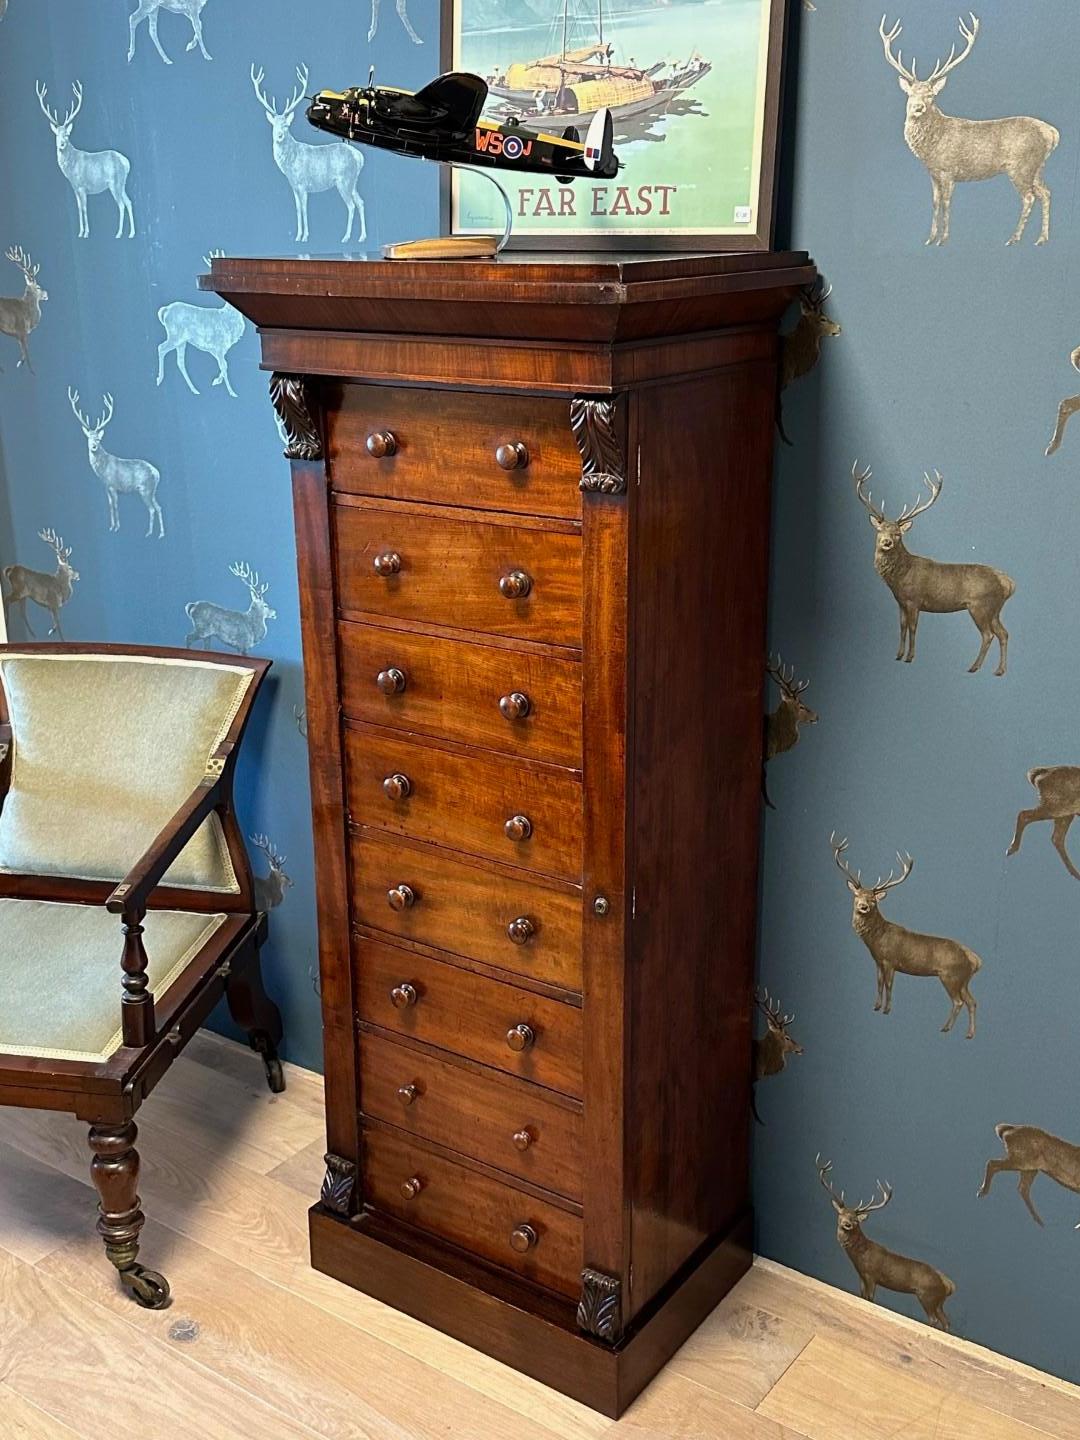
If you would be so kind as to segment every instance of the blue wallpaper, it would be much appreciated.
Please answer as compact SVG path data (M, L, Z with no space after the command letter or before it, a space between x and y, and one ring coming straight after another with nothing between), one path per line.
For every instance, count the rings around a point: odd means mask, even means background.
M59 614L64 637L178 645L240 641L275 662L254 716L238 778L238 803L256 871L274 908L265 962L267 985L284 1011L286 1057L318 1069L321 1054L303 692L290 488L252 326L194 285L210 253L298 253L294 188L275 162L275 129L252 84L252 69L280 113L299 84L297 66L308 67L311 89L365 80L370 62L391 82L419 85L439 67L436 0L409 0L407 16L424 44L412 42L393 4L383 6L370 44L371 4L320 0L316 10L284 0L214 0L172 8L199 10L207 59L191 48L192 23L163 6L157 32L168 66L155 50L148 16L139 23L129 64L129 21L138 0L12 0L0 25L0 254L19 246L48 297L27 343L35 374L23 366L0 300L0 564L56 573L54 546L38 534L51 529L63 542L78 578ZM369 246L432 232L438 225L436 169L347 148L311 131L301 111L295 117L296 144L312 144L292 173L309 184L307 254L340 254L348 209L326 164L359 167L353 246L365 220ZM75 83L83 98L68 135L68 152L91 152L90 161L67 161L72 177L88 172L86 210L89 235L81 239L75 187L58 166L57 141L34 90L45 86L45 103L61 123L76 103ZM106 182L125 180L135 238L115 239L120 211ZM18 296L26 288L18 264L0 257L0 296ZM52 620L31 598L25 612L39 638ZM8 607L11 639L27 638L17 607ZM109 475L116 481L115 520L110 521ZM71 409L70 389L90 431L89 437Z
M761 1251L849 1290L860 1287L814 1161L853 1207L885 1181L893 1198L859 1219L867 1237L927 1266L898 1271L923 1290L949 1278L942 1312L957 1332L1078 1380L1076 1275L1080 1176L1076 1027L1080 888L1050 844L1052 820L1036 821L1007 860L1017 813L1040 804L1028 770L1079 763L1073 612L1080 423L1045 457L1060 403L1080 391L1070 357L1079 345L1076 78L1080 12L1063 0L985 5L971 50L940 87L898 86L872 12L848 0L816 0L803 8L792 88L790 240L812 251L833 288L823 307L842 332L821 338L821 361L787 388L777 482L771 641L820 719L769 763L760 977L803 1049L757 1085L756 1194ZM130 1L0 0L0 253L0 296L20 296L24 275L48 293L28 342L35 373L18 367L17 314L0 302L0 561L59 578L35 594L55 599L66 638L182 644L188 635L245 640L276 663L259 705L240 776L239 803L272 914L267 982L284 1009L288 1057L320 1064L312 874L294 552L288 483L251 329L194 288L209 253L297 252L298 201L274 157L311 184L305 254L339 253L346 224L372 248L437 227L436 172L368 151L356 176L315 155L288 156L290 138L323 145L302 122L270 124L252 79L281 116L295 87L353 83L373 60L384 80L419 85L439 68L435 0L383 6L373 40L370 3L209 0L200 8L206 60L184 15L161 10L158 55L147 16L128 62ZM939 0L905 0L892 52L919 56L918 76L968 44ZM916 575L908 613L926 609L912 663L894 662L904 552L988 570ZM1027 125L970 134L951 157L935 147L933 104L951 116L1031 118ZM948 243L930 246L930 171L905 140L905 109L912 142L955 187ZM1029 1214L1008 1173L977 1199L988 1159L1007 1155L1040 1175L1031 1194L1045 1227ZM82 91L63 163L88 188L84 225L35 86L61 126ZM937 974L965 964L978 1021L969 1041L966 999L949 1034L950 996ZM1080 777L1057 771L1040 780L1049 814L1080 807ZM891 1014L875 1013L875 959L900 956ZM1034 203L1022 241L1008 247L1021 207L1009 178L964 179L1005 164ZM863 877L854 897L829 848L831 832L850 841L840 859ZM923 1318L918 1297L878 1288L877 1301ZM1049 242L1040 246L1042 177L1052 196ZM853 464L872 468L869 505L856 496ZM26 613L40 636L52 622L31 597ZM998 674L1000 624L1010 633L1006 674ZM899 874L915 863L899 886L875 892L875 877ZM971 675L982 629L990 632L987 660ZM936 492L941 495L908 525L899 516Z
M866 1237L935 1268L956 1287L943 1306L953 1331L1078 1381L1080 1197L1040 1173L1030 1195L1046 1226L1038 1227L1015 1189L1021 1173L1001 1173L979 1199L986 1163L1007 1153L995 1126L1031 1126L1067 1142L1063 1150L1021 1133L1009 1142L1018 1165L1047 1164L1080 1189L1077 1023L1079 886L1051 845L1052 819L1030 824L1018 853L1006 857L1018 813L1040 805L1029 769L1079 764L1075 627L1080 421L1046 457L1060 402L1080 391L1070 356L1080 343L1077 188L1080 135L1074 56L1080 43L1080 11L1056 0L1034 6L983 4L972 49L932 99L943 114L972 118L1031 117L1025 127L968 134L967 151L1024 166L1061 133L1043 171L1052 197L1049 242L1041 246L1038 196L1021 241L1009 246L1022 205L1006 174L976 182L961 177L972 156L936 161L958 166L948 242L931 246L932 186L929 170L904 140L908 100L879 36L880 11L844 0L818 0L802 14L794 96L792 242L810 248L833 290L823 308L843 333L823 338L818 366L784 393L784 425L793 443L778 455L770 632L771 647L808 687L798 698L821 717L769 763L759 974L804 1052L758 1083L755 1187L761 1252L857 1293L860 1277L837 1241L837 1219L814 1165L818 1151L851 1206L890 1183L893 1199L862 1223ZM969 985L978 1007L975 1038L966 1040L967 1011L942 1035L952 1004L941 978L896 973L891 1014L875 1013L876 961L853 925L853 898L829 848L834 830L867 888L913 857L911 875L876 901L881 919L957 944L934 950L931 964L982 962ZM896 662L900 619L876 527L851 478L857 460L876 508L890 521L930 498L941 474L940 497L898 537L912 554L989 571L924 575L914 588L948 613L922 613L913 663ZM891 48L921 76L967 47L954 10L935 0L900 0L884 27L904 26ZM999 616L1010 634L1006 674L998 677L998 639L973 675L981 634L960 598ZM1080 809L1080 771L1051 778L1051 810ZM924 1319L918 1298L880 1288L877 1301ZM899 935L895 953L926 960L928 949Z

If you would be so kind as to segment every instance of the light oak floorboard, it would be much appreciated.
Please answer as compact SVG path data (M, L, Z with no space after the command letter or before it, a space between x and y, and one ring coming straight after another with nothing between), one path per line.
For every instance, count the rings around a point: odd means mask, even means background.
M77 1432L48 1415L4 1384L0 1382L0 1423L4 1440L78 1440Z
M904 1440L1041 1440L1045 1434L1013 1418L988 1409L946 1386L932 1385L826 1338L815 1337L761 1403L758 1413L799 1427L809 1440L881 1440L885 1437L902 1436Z
M256 1055L203 1031L139 1114L142 1202L148 1217L141 1259L170 1277L174 1306L164 1313L142 1311L123 1294L93 1232L94 1204L85 1126L67 1115L0 1108L0 1440L156 1440L260 1435L260 1440L440 1440L444 1434L479 1440L884 1440L1080 1440L1080 1389L761 1260L617 1424L309 1267L306 1214L322 1180L324 1139L320 1078L287 1065L287 1096L271 1100Z

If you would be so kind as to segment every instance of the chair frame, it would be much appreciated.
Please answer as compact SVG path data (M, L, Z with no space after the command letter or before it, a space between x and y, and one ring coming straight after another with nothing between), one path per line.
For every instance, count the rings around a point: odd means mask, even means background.
M11 654L132 656L223 663L253 671L253 678L226 735L211 756L200 782L120 883L28 874L0 874L0 897L100 905L117 917L117 999L123 1034L121 1046L104 1062L64 1060L0 1053L0 1104L70 1112L90 1125L91 1175L99 1196L98 1232L124 1286L141 1306L158 1309L169 1303L169 1286L163 1277L138 1263L139 1235L145 1220L137 1193L139 1166L135 1113L224 995L234 1022L247 1032L251 1046L262 1056L272 1092L285 1089L277 1048L283 1035L280 1013L263 988L259 952L267 932L266 916L256 910L251 866L233 805L233 780L240 744L270 660L164 647L38 642L0 645L0 657ZM224 922L163 995L149 993L142 923L149 908L227 914ZM162 885L162 877L210 813L218 814L239 888L236 894ZM0 809L10 789L13 734L5 695L0 684Z

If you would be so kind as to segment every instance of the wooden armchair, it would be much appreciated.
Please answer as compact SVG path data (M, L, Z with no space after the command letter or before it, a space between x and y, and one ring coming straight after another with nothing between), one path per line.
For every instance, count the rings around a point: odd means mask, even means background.
M137 1262L141 1226L134 1113L224 993L232 1015L263 1059L272 1091L285 1088L277 1050L282 1031L280 1014L263 989L259 959L267 919L256 912L251 869L233 810L232 785L239 745L268 661L181 650L51 644L0 645L0 1103L72 1112L90 1125L91 1174L99 1195L98 1230L125 1286L140 1305L160 1309L170 1300L167 1281Z

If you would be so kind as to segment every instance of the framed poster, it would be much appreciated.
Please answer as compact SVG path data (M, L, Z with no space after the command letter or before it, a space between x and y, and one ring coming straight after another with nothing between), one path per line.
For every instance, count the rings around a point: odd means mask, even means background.
M767 249L771 244L786 0L468 0L443 0L443 68L480 74L490 86L485 115L560 137L571 126L582 139L596 110L607 106L613 116L615 149L622 166L617 179L560 184L541 175L498 173L515 215L511 246L535 249ZM444 178L444 210L449 234L502 231L505 206L490 182L475 172L453 169Z

